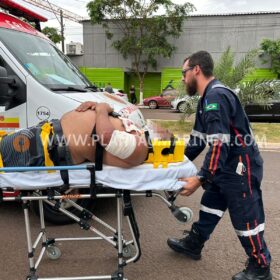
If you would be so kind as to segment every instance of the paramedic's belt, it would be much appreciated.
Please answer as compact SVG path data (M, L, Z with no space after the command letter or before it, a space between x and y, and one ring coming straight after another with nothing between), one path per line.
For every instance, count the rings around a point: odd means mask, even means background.
M167 168L168 164L168 163L177 162L182 162L184 159L184 140L179 140L174 137L171 137L171 139L167 141L168 140L162 140L156 139L150 140L149 135L148 137L148 132L145 132L146 138L148 144L149 150L148 159L144 162L149 163L153 163L154 168L157 168L161 164L163 168Z

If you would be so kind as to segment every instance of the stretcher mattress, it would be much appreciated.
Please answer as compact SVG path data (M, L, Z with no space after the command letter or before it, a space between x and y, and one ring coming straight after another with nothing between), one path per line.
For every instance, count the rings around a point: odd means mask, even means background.
M185 184L177 179L180 178L193 176L196 174L197 170L193 163L186 158L183 162L168 164L168 168L153 168L153 164L143 164L139 166L128 169L121 168L104 165L102 171L96 171L96 182L115 189L125 189L137 191L156 190L178 190ZM59 171L49 173L46 171L30 171L26 172L22 172L0 173L0 188L12 188L16 190L29 190L44 189L50 187L56 187L64 184L63 183ZM90 172L85 169L83 170L69 170L69 182L71 186L90 185Z

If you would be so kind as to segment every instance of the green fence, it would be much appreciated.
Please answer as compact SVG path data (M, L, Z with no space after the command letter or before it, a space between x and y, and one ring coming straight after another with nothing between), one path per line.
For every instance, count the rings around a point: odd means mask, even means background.
M104 87L109 83L111 83L112 87L115 88L120 89L124 89L124 72L122 68L93 68L81 67L80 69L83 74L93 83L97 86L100 87Z
M181 81L182 75L181 73L182 69L180 68L163 68L162 71L161 84L161 88L162 90L168 86L168 85L173 87L176 88Z
M83 74L94 84L99 87L105 87L108 82L110 82L113 88L124 89L128 93L131 85L134 84L136 89L136 93L139 101L139 81L135 74L125 73L122 68L93 68L81 67L80 69ZM145 77L144 86L144 98L155 95L159 95L161 92L161 73L147 73Z
M83 74L93 83L94 83L99 87L105 87L108 82L110 82L113 88L124 89L128 93L131 85L134 84L136 89L136 94L139 101L139 82L137 76L133 74L129 73L125 73L122 68L91 68L81 67L80 69ZM145 77L144 86L144 98L160 94L164 88L166 88L168 85L176 88L181 81L182 76L181 73L181 68L163 68L161 73L147 73ZM260 68L249 74L244 78L244 81L249 81L257 79L259 80L272 79L277 79L277 74L273 73L270 69L262 69Z
M145 77L144 84L143 97L146 98L151 96L160 95L161 91L161 74L159 73L147 73ZM126 79L128 89L130 86L130 85L134 84L136 89L136 94L139 102L139 82L138 78L134 75L130 74L131 75L127 75L127 79Z
M271 69L260 68L253 71L253 72L245 76L246 77L242 80L245 82L247 82L255 80L266 80L277 79L277 74L271 71Z

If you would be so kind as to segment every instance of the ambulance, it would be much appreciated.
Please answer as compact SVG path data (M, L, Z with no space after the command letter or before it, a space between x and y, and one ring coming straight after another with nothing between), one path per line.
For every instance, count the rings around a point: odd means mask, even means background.
M0 130L11 132L24 128L32 126L44 120L48 120L59 118L65 113L75 108L82 102L87 101L104 102L108 103L113 107L115 112L131 119L141 127L145 127L145 121L143 115L137 107L122 99L114 95L104 92L99 92L71 61L71 60L60 51L53 42L40 32L40 22L46 21L47 19L36 13L18 4L12 0L0 0ZM19 18L24 18L29 22L33 22L36 28L21 19ZM55 223L57 216L56 212L49 220L53 218Z

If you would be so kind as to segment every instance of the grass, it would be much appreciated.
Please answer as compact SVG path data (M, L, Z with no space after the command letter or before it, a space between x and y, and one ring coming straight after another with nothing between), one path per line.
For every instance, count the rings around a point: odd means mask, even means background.
M259 138L260 142L263 138L265 140L263 137L266 137L266 140L267 142L274 143L280 143L280 123L252 123L253 132L254 132L257 141Z
M257 142L278 143L280 143L280 123L252 123L252 128ZM171 131L176 135L180 137L184 137L189 135L193 127L193 121L188 120L184 121L176 121L156 120L152 120L153 124L160 126Z

